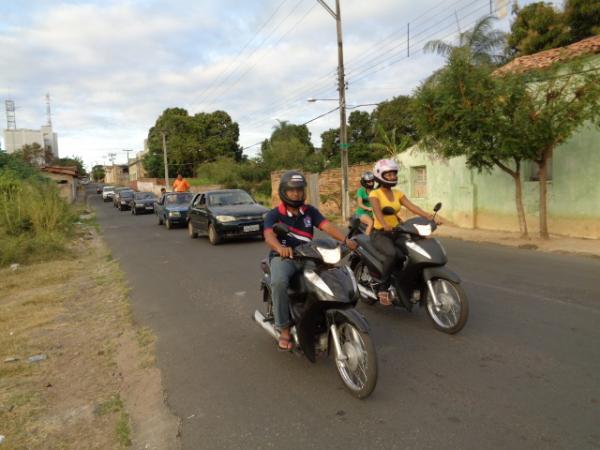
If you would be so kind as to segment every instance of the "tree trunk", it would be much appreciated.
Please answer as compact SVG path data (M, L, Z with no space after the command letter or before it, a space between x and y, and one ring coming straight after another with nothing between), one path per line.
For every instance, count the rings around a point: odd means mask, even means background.
M515 184L515 198L518 215L519 224L519 228L521 233L521 237L527 239L529 238L528 231L523 204L522 193L522 185L520 175L520 171L516 171L518 172L513 177Z
M547 222L547 169L548 151L544 151L542 154L542 159L537 162L539 169L539 192L540 196L539 201L539 219L540 237L543 239L549 239L549 236Z

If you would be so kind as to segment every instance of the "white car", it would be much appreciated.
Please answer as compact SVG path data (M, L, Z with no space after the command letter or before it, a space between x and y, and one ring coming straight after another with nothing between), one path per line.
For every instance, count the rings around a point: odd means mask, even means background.
M114 191L115 187L113 186L104 186L102 192L102 197L104 202L107 202L112 200L114 196L115 192Z

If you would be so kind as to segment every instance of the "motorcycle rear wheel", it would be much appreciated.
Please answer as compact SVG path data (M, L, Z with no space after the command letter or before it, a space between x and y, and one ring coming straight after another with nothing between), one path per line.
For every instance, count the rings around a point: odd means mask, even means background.
M458 333L465 326L469 313L469 307L467 297L461 286L449 280L441 278L436 278L431 281L437 297L441 304L436 306L430 292L427 290L426 304L426 308L433 325L438 330L450 334Z
M335 361L337 370L342 382L346 388L351 394L360 399L368 397L374 391L377 381L378 370L377 367L377 359L375 347L370 336L360 331L351 322L344 322L338 325L338 332L340 340L340 345L347 359L343 360L338 358L337 350L334 350Z

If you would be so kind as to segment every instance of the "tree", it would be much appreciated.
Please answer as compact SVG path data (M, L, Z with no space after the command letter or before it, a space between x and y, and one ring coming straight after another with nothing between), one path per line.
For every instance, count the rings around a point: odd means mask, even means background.
M84 166L83 160L77 156L69 157L55 159L53 162L54 165L76 167L78 172L79 176L85 176L87 173Z
M433 40L426 43L424 50L428 52L433 52L443 56L448 57L458 50L467 53L470 60L473 64L480 65L495 65L505 62L505 57L503 53L506 41L506 34L498 30L493 29L493 22L497 19L492 16L486 16L477 21L473 28L459 34L458 42L455 44L449 44L441 40Z
M321 135L321 153L327 165L330 166L335 165L335 161L339 167L340 162L339 149L339 136L340 132L339 128L333 128L323 132Z
M557 146L564 142L580 127L586 123L593 123L596 127L600 126L600 74L596 71L586 70L581 60L568 66L557 66L545 71L532 74L529 79L531 86L518 106L524 119L523 133L518 137L526 142L533 154L533 159L539 167L540 219L540 236L545 239L549 238L547 219L547 172L548 162Z
M521 9L516 4L513 8L513 14L517 15L511 26L511 30L507 41L509 53L513 56L520 56L532 54L545 50L566 45L570 43L570 38L568 26L564 22L562 12L555 10L551 3L541 2L536 2L528 5Z
M564 14L564 22L569 27L570 39L573 43L583 39L595 35L600 34L600 2L587 0L566 0Z
M159 177L164 174L162 132L166 132L169 170L181 173L185 176L194 175L194 169L198 164L215 159L222 156L229 156L237 160L241 160L242 152L238 144L239 134L239 127L225 111L215 111L211 113L198 113L191 117L184 108L167 108L158 118L148 134L148 144L149 152L144 156L143 164L150 176Z
M370 145L373 150L382 153L377 159L384 156L393 157L410 147L413 142L411 138L406 135L401 135L398 140L397 135L396 128L393 128L390 133L386 133L385 129L379 124L377 129L379 142L375 142Z
M408 96L404 96L400 95L389 100L383 102L379 104L372 114L372 119L375 125L382 127L385 133L390 133L394 128L399 139L403 136L410 138L412 142L416 142L418 138L414 117L413 106L413 99ZM375 137L376 142L384 143L379 139L382 137L380 130Z
M318 153L311 152L307 145L299 140L296 136L288 139L265 140L261 148L261 162L263 167L269 171L289 169L300 169L309 172L321 172L324 168L324 158Z
M271 135L271 141L276 140L290 140L295 137L301 143L307 147L312 152L314 152L314 147L311 141L311 133L306 125L300 125L292 124L287 121L278 121L278 125L275 126Z
M518 77L493 78L490 67L472 64L469 52L454 51L450 56L446 67L419 87L416 94L417 111L417 124L424 148L447 157L465 156L468 167L489 171L496 166L512 177L515 185L515 200L521 234L526 237L528 233L522 199L521 176L521 162L525 159L531 159L534 155L525 142L518 140L523 132L523 109L516 108L522 97L526 95L526 84Z
M45 149L37 143L31 144L26 144L19 150L14 153L28 164L37 167L52 163L54 157L51 149L47 148Z
M105 179L105 175L104 167L101 165L96 165L92 167L91 175L93 180L97 182Z

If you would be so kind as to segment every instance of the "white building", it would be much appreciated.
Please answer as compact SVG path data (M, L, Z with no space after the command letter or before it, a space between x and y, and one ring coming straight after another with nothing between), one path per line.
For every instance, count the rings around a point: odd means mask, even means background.
M30 145L36 143L45 149L51 149L55 158L59 158L57 133L53 132L51 125L44 125L39 130L29 129L4 129L4 142L6 153L12 153L19 150L25 145Z

